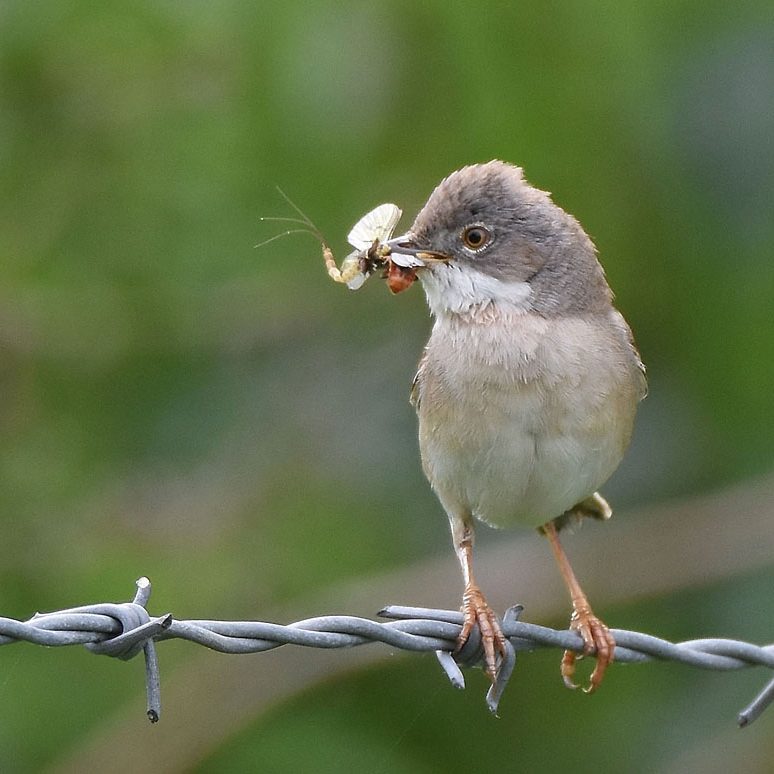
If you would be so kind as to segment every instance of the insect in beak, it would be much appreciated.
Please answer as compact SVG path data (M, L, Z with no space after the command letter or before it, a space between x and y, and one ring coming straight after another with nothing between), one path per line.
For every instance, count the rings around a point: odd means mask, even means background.
M451 258L443 253L427 249L417 245L411 232L401 236L390 239L384 245L390 250L393 262L400 264L398 265L420 267L432 262L448 262Z
M405 267L392 260L388 259L388 265L385 271L385 277L389 290L394 294L399 293L409 288L416 279L416 268L410 267Z
M391 292L398 293L409 288L416 278L416 270L425 266L425 260L446 260L446 256L417 248L408 244L408 235L394 239L390 238L402 212L395 204L385 203L369 212L355 224L349 234L348 241L356 249L344 259L340 267L337 266L330 248L323 244L323 255L329 275L334 281L345 284L351 289L359 289L374 270L382 267L385 269L384 276Z
M300 217L267 217L260 220L292 223L298 226L261 242L258 246L266 244L286 235L301 232L308 232L320 240L324 262L329 276L337 283L345 284L352 290L358 290L375 270L384 268L383 275L391 292L399 293L411 286L416 279L416 270L425 267L428 262L450 260L445 254L420 248L414 243L412 234L408 234L392 239L392 234L403 212L395 204L387 203L380 205L363 216L352 228L348 236L348 242L355 249L345 257L338 267L332 251L314 224L282 190L278 189L283 197Z
M323 242L323 255L329 276L335 281L346 285L353 290L359 289L374 270L388 262L389 249L385 246L403 212L395 204L387 203L379 206L362 217L353 227L348 236L348 242L356 249L344 259L340 267L337 266L331 249Z
M425 267L427 261L434 260L434 254L416 247L411 240L410 235L403 236L388 240L385 244L384 249L389 251L388 266L385 274L389 290L396 294L410 287L416 279L417 269Z

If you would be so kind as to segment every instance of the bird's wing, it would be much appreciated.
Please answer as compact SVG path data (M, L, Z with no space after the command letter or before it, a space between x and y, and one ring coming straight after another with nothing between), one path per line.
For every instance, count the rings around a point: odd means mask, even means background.
M427 350L425 349L422 354L414 377L412 383L409 397L410 403L417 412L420 406L420 384L427 357Z
M635 358L636 364L640 377L640 390L639 397L642 401L648 394L647 369L642 359L631 330L627 325L628 339Z
M623 335L627 344L636 368L638 372L637 375L639 382L639 400L644 399L648 393L648 389L646 367L642 359L631 329L625 319L618 310L612 309L608 318L613 324Z

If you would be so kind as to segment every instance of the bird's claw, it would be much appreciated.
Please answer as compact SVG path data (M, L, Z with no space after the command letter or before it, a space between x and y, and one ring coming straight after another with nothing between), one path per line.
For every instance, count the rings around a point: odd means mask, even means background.
M480 634L484 658L485 671L494 684L503 659L506 655L506 639L502 631L498 617L488 604L480 589L476 585L466 588L463 598L462 610L463 614L463 626L457 641L455 653L459 653L468 641L476 625Z
M615 641L607 626L587 607L579 607L574 610L570 624L570 630L578 632L582 637L584 644L583 654L579 655L573 651L565 650L561 664L561 677L568 688L575 689L579 687L573 680L576 661L581 659L585 655L595 655L596 665L590 677L588 685L582 689L587 693L593 693L600 685L608 666L614 660Z

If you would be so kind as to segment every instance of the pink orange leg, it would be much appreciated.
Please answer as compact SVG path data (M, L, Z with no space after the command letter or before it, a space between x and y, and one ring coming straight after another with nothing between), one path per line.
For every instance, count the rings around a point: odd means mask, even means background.
M461 530L461 534L458 540L455 532L455 546L462 570L465 587L462 600L463 626L457 642L457 652L465 645L473 629L477 625L480 631L484 653L486 672L493 682L496 677L500 663L505 653L505 638L496 615L487 602L473 575L472 568L473 533L471 526L466 524Z
M614 659L615 641L605 624L593 613L586 596L579 584L558 537L557 529L553 522L549 522L542 529L549 541L572 600L573 610L569 629L579 632L584 641L584 655L595 654L596 664L587 686L584 690L588 693L594 692L602 682L606 669ZM565 651L561 664L561 674L566 686L572 688L578 687L573 680L577 655L572 651Z

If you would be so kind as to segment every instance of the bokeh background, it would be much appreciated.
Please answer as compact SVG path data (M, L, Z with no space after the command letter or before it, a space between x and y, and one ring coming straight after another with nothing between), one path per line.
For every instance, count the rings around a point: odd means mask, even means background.
M393 298L376 279L355 295L327 280L315 241L301 234L253 247L282 229L258 218L293 214L274 188L278 184L310 215L341 257L350 225L375 204L395 200L411 219L440 178L466 163L501 158L521 164L532 182L577 216L593 238L650 370L651 396L644 402L631 455L606 490L629 527L648 536L650 511L684 499L698 526L685 550L695 556L723 554L724 532L703 528L692 499L763 480L774 471L774 12L771 2L423 2L167 2L42 0L0 4L0 615L25 618L36 611L131 597L135 577L149 575L155 586L150 610L183 616L252 619L316 612L376 612L386 601L457 606L457 580L438 597L419 583L412 598L384 599L377 578L457 576L445 519L420 472L408 387L430 322L419 287ZM332 771L419 772L484 770L771 771L773 716L742 732L733 729L735 713L763 685L764 673L704 674L665 664L614 669L600 693L590 698L563 690L555 653L525 656L495 721L483 707L484 677L473 673L463 695L446 686L431 657L384 656L371 666L335 671L258 710L236 698L215 723L204 701L182 729L175 721L214 671L265 669L272 656L220 657L183 642L160 645L163 684L172 688L159 726L143 726L142 665L20 644L0 650L0 770L81 770L94 750L114 750L114 771L124 771L117 739L148 754L175 732L179 752L152 771ZM738 572L686 587L670 575L674 562L653 563L663 590L595 605L610 623L677 638L717 635L772 641L774 563L740 557ZM558 580L549 590L551 615L529 616L541 590L526 583L503 600L527 604L526 619L561 627L569 608ZM495 534L480 529L482 551L510 540L550 568L550 552L533 533ZM583 579L603 560L607 526L587 526L601 554L583 553L576 569ZM369 608L353 610L358 589L371 584ZM307 609L327 589L336 609ZM730 507L726 519L744 531L745 515ZM655 537L670 547L669 528Z

